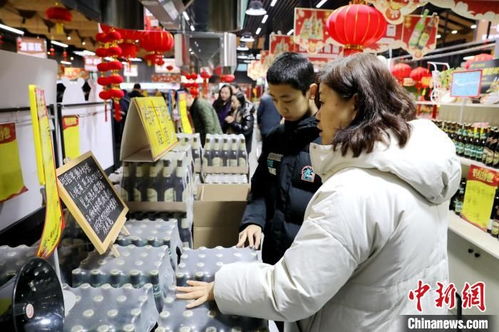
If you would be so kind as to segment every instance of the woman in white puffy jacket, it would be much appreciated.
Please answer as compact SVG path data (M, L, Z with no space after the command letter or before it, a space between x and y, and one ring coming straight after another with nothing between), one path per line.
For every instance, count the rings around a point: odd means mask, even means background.
M323 145L310 145L313 170L323 178L323 184L309 203L301 229L282 259L273 266L261 263L247 264L236 263L224 266L216 274L214 283L190 282L191 287L180 288L179 298L192 299L188 307L196 306L208 300L215 300L221 312L288 322L287 331L384 331L403 331L401 315L446 313L446 308L435 306L437 282L448 283L447 239L448 201L458 187L461 169L451 140L428 120L414 120L415 106L405 90L397 84L387 68L373 55L361 53L331 62L321 76L320 93L321 108L317 115ZM433 287L421 299L422 312L418 312L416 302L409 299L408 293L418 287L418 279Z

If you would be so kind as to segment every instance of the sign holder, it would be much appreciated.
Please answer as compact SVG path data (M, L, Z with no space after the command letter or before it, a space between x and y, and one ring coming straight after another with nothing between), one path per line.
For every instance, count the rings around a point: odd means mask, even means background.
M482 74L482 70L471 70L467 71L457 71L452 74L452 82L450 95L453 97L476 97L480 96ZM463 98L461 105L460 110L459 122L463 123L464 107L466 103L466 98Z
M57 182L61 198L64 202L73 216L97 250L100 254L104 254L110 247L112 253L119 256L118 250L112 246L121 230L129 234L128 230L124 226L126 219L128 208L117 193L109 180L91 152L87 152L57 169ZM91 215L88 211L82 211L82 203L85 199L84 195L97 196L101 197L105 189L108 195L107 202L114 200L114 204L118 207L114 211L115 218L109 226L103 231L106 233L104 240L100 237L95 228L96 218L103 216L101 212L95 204L89 208L95 211L93 220L89 220ZM71 185L78 186L78 190L68 190ZM83 172L77 168L84 164L86 165ZM64 177L65 173L72 173L71 176ZM111 212L109 212L109 217L112 217Z

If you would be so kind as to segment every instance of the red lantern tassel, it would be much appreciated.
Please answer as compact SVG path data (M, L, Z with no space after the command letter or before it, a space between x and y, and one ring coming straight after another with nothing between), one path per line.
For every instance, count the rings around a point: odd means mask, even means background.
M107 106L108 102L106 101L104 102L105 108L105 112L104 110L105 116L105 122L109 121L108 120L107 115Z
M120 121L122 120L121 108L119 103L120 102L115 100L114 103L114 116L115 120L119 122Z

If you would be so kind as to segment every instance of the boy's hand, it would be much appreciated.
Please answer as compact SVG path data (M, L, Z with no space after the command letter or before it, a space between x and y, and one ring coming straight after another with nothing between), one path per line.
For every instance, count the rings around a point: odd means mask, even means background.
M249 244L249 247L255 249L259 249L262 236L262 229L260 226L252 224L252 225L247 226L239 235L239 241L236 246L236 247L240 248L245 247L246 242L250 243Z

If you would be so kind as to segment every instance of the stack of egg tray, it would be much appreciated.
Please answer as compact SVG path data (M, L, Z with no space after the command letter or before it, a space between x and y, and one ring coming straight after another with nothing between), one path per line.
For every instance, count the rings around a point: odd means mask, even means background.
M156 324L158 318L158 314L153 296L153 288L151 284L146 284L143 288L136 289L130 284L126 284L120 288L113 288L109 284L105 284L100 287L96 288L91 287L88 283L85 283L76 288L71 288L65 284L64 290L73 294L75 298L75 305L71 308L65 318L64 327L64 332L79 332L94 331L103 332L120 331L129 332L150 331Z
M193 222L192 216L186 213L176 212L134 212L129 214L129 219L142 220L146 219L153 220L176 221L178 226L179 235L182 243L182 247L187 248L192 248L193 244L192 230Z
M165 221L160 219L152 220L147 219L141 220L130 219L126 223L126 227L130 234L126 235L120 234L117 239L116 243L121 246L127 246L132 244L138 247L142 247L146 245L157 247L165 245L169 247L172 266L175 271L182 252L182 244L179 236L178 225L176 220Z
M2 285L15 276L20 267L24 265L29 259L35 256L36 251L36 247L29 247L25 245L21 245L16 247L4 246L0 246L0 286Z
M139 288L148 283L152 284L155 301L159 312L161 309L163 301L167 294L168 287L174 284L174 272L170 260L168 246L154 247L147 245L141 248L134 245L130 245L125 247L117 247L121 257L115 257L111 254L101 255L94 251L81 263L80 267L72 271L73 286L76 287L84 283L88 283L94 287L98 287L108 282L113 287L120 287L129 282L135 288Z
M238 262L255 262L260 260L260 251L253 250L248 248L225 248L220 246L212 249L201 247L197 249L185 249L177 269L176 278L177 279L176 284L179 286L185 286L187 280L194 280L210 282L214 280L214 275L223 265Z

